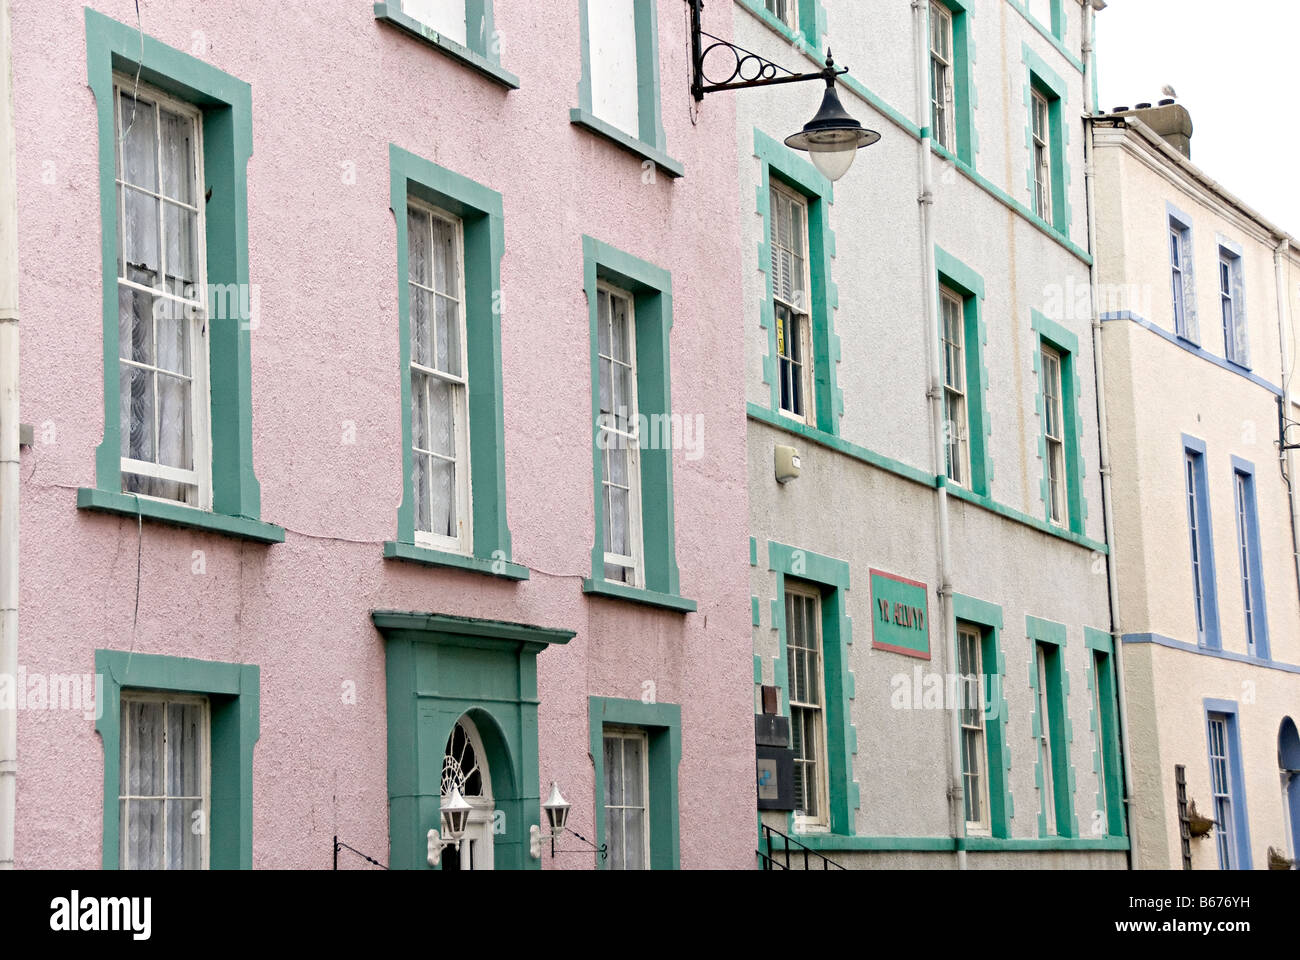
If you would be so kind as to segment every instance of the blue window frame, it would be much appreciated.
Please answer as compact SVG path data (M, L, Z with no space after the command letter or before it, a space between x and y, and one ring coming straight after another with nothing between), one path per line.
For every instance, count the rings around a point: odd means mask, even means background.
M1189 217L1171 205L1167 205L1169 234L1171 274L1171 288L1175 335L1194 344L1199 344L1200 339L1199 324L1196 307L1192 223Z
M1217 600L1211 519L1209 502L1205 444L1201 439L1183 435L1185 477L1197 635L1198 645L1216 649L1221 646Z
M1241 573L1248 654L1265 659L1269 659L1269 642L1263 574L1262 553L1255 486L1255 465L1234 456L1232 460L1234 480L1234 500L1237 528L1237 549Z
M1204 700L1207 726L1207 741L1216 843L1220 869L1252 869L1249 828L1240 742L1237 704L1233 701L1210 699Z

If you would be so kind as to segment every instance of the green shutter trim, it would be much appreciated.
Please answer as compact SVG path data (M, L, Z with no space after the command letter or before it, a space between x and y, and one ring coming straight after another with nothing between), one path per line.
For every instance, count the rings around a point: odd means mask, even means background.
M426 858L428 830L441 828L441 774L446 743L458 718L467 714L482 737L492 782L494 807L503 814L505 833L494 835L494 862L499 869L540 869L540 862L529 855L529 827L540 822L536 656L551 645L568 643L575 632L532 625L434 614L374 610L370 618L385 639L390 865L392 869L430 869Z
M646 730L649 742L649 791L650 869L675 870L680 868L680 853L678 791L678 767L681 757L681 707L675 704L657 703L589 696L590 751L594 766L594 795L596 844L606 844L604 764L603 738L605 725L635 726ZM598 869L609 864L597 858Z
M1082 537L1085 532L1088 505L1082 489L1086 473L1081 441L1083 430L1081 393L1082 381L1078 367L1079 341L1076 334L1035 310L1031 310L1031 327L1037 333L1039 342L1055 349L1061 356L1062 415L1066 433L1064 438L1068 513L1068 530ZM1043 468L1040 486L1045 519L1048 515L1047 462L1041 352L1035 349L1032 366L1038 376L1039 384L1036 400L1036 407L1042 427L1039 434L1039 453Z
M973 168L975 164L975 155L978 150L978 138L974 125L974 115L976 91L973 76L973 67L975 59L974 33L972 19L974 15L973 4L968 0L939 0L949 10L952 20L954 120L956 139L956 155L959 160Z
M831 436L757 404L747 402L746 409L747 418L805 439L818 445L926 487L938 487L938 477L838 437ZM948 492L952 496L1048 535L1070 542L1094 552L1105 554L1109 552L1107 545L1050 523L1042 517L1034 517L994 501L991 497L977 494L961 487L947 486Z
M971 468L970 486L973 492L980 496L989 496L993 474L991 450L991 420L987 393L989 377L985 360L985 350L987 343L987 328L982 309L985 292L982 276L936 245L935 258L940 283L963 297L965 356L968 418L970 422L969 445ZM942 333L942 309L939 313Z
M987 766L989 778L989 800L991 833L994 838L1010 838L1013 809L1009 773L1012 761L1010 740L1007 731L1008 709L1005 693L1005 658L998 638L1004 624L1001 606L959 594L954 594L952 604L954 620L954 645L956 640L955 621L964 621L981 627L981 656L985 674L992 678L988 688L989 704L995 712L992 716L986 714Z
M757 541L755 537L749 537L749 562L751 567L757 566Z
M210 733L209 864L212 869L252 869L253 814L253 748L260 736L260 671L258 666L99 649L94 652L97 681L102 683L95 727L104 745L103 832L102 869L120 868L120 817L121 695L123 690L147 690L206 695L210 705Z
M597 281L603 279L631 293L634 299L638 411L650 425L671 423L670 368L670 334L673 321L671 273L587 236L583 236L584 284L589 310L594 528L592 555L592 577L584 582L584 592L602 594L687 612L695 611L696 603L681 596L676 558L671 443L653 443L640 449L641 493L644 590L604 580L603 458L599 446L599 381ZM650 430L651 440L662 439L668 428Z
M1099 789L1096 799L1096 809L1105 813L1106 836L1123 838L1126 834L1123 794L1124 788L1119 731L1118 709L1113 638L1108 632L1089 627L1084 627L1085 645L1089 652L1088 673L1088 689L1096 692L1102 715L1098 716L1090 698L1090 727L1097 735L1094 740L1093 770L1099 775ZM1100 780L1103 770L1105 778L1103 792ZM1103 668L1098 670L1095 665L1100 659ZM1098 756L1098 743L1102 752Z
M852 621L848 614L846 594L850 588L850 570L847 562L768 540L769 570L776 573L776 597L773 602L773 625L778 632L779 656L776 665L776 685L781 688L780 705L782 715L789 717L787 652L787 635L785 619L785 579L789 577L821 586L824 681L826 693L826 727L831 833L842 836L854 834L853 812L860 807L859 785L853 778L853 757L857 752L857 730L851 719L850 702L855 698L855 678L850 666L850 646L852 642ZM793 813L788 826L793 832Z
M163 520L263 542L283 541L283 529L260 522L260 489L253 468L251 396L250 328L253 324L247 246L247 164L252 152L251 88L245 82L86 7L85 12L88 82L96 101L97 120L103 299L104 437L96 452L96 489L79 491L79 508L155 516L155 511L137 508L134 496L122 498L117 267L119 230L117 213L113 70L139 74L141 80L202 109L205 180L212 197L206 208L206 268L210 296L220 308L209 317L210 412L212 512L236 521L232 523L192 516L206 511L178 506Z
M393 2L376 2L373 7L375 20L384 22L425 43L477 72L507 90L518 89L520 85L518 77L503 68L495 35L492 10L492 0L466 0L467 46L463 46L402 11L400 0Z
M634 136L595 115L593 105L588 8L589 0L579 0L580 46L581 68L578 96L579 106L570 110L571 123L587 130L649 161L671 178L680 178L685 171L681 163L667 155L666 137L662 122L656 0L634 0L637 66L638 108L638 136Z
M826 13L821 0L796 0L798 7L798 28L797 32L768 10L762 0L736 0L742 7L803 52L815 57L819 56L819 48L826 31Z
M399 364L401 391L400 425L402 450L403 494L397 516L397 541L385 545L385 556L494 573L512 579L525 579L527 571L511 563L511 540L506 511L504 411L502 393L500 314L500 264L504 251L503 202L499 193L393 145L389 145L391 208L396 220L397 253ZM414 547L414 504L411 412L407 202L411 195L462 218L464 231L464 277L468 370L469 450L472 497L472 557L456 558L433 550L407 549Z
M1063 0L1051 0L1051 8L1050 12L1051 22L1050 31L1057 40L1064 41L1067 25L1066 12Z
M1042 720L1038 712L1037 679L1034 644L1041 643L1055 649L1048 652L1045 671L1048 688L1046 692L1049 726L1052 737L1052 769L1048 772L1042 768L1041 754L1035 749L1035 781L1042 796L1046 776L1052 777L1058 837L1078 837L1078 824L1074 809L1076 777L1069 753L1073 735L1068 713L1069 675L1063 664L1067 633L1065 625L1032 616L1026 616L1026 634L1031 643L1029 663L1030 687L1035 692L1031 729L1035 741L1041 735ZM1048 835L1045 806L1040 799L1038 822L1040 838Z
M1068 188L1071 181L1071 172L1066 156L1066 149L1070 141L1070 131L1065 119L1065 107L1069 102L1067 86L1060 76L1026 43L1022 43L1022 61L1026 66L1026 77L1023 95L1023 101L1026 111L1026 147L1030 153L1030 162L1027 169L1027 184L1031 200L1034 193L1034 172L1032 160L1033 139L1032 132L1032 105L1031 90L1036 90L1049 100L1049 142L1051 155L1052 201L1051 227L1059 234L1068 237L1072 219L1072 211Z
M1074 70L1082 73L1085 67L1079 56L1065 45L1064 40L1067 23L1063 12L1058 22L1056 11L1052 11L1051 22L1044 24L1033 15L1029 8L1027 0L1007 0L1008 4L1022 16L1028 24L1038 32ZM1060 35L1056 34L1056 25L1059 21ZM1051 2L1064 4L1064 0L1051 0Z
M760 326L767 331L768 355L763 359L764 379L771 387L771 410L779 411L778 357L771 271L771 227L770 194L772 178L777 179L805 197L808 204L808 227L813 359L815 427L825 433L838 436L845 400L837 384L837 367L841 359L841 343L834 331L834 313L838 306L838 289L832 280L832 262L835 257L835 236L830 226L830 207L833 203L833 186L811 163L755 127L754 132L754 155L760 160L761 170L756 209L763 219L764 230L759 252L759 268L765 278L765 296L760 308Z

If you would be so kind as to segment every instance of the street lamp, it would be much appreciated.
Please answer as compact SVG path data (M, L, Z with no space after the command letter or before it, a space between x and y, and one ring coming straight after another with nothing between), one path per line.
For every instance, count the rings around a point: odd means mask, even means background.
M811 159L819 171L831 181L837 181L846 174L856 158L857 151L878 141L881 134L864 127L847 113L840 101L835 88L834 73L826 78L827 87L821 107L815 117L806 124L801 132L787 137L784 142L789 147L810 152ZM833 71L833 60L828 48L826 71Z
M813 163L822 174L832 181L841 179L853 164L857 151L878 141L881 134L864 127L847 113L839 99L836 89L836 78L848 72L847 68L837 69L829 48L824 68L818 72L796 74L757 54L703 31L701 26L702 0L686 0L691 9L692 53L692 94L697 102L702 101L706 93L734 90L822 79L827 85L819 112L797 133L786 138L785 143L792 148L809 152ZM721 51L732 58L729 74L716 82L705 73L705 60L713 51ZM705 47L705 37L713 42Z
M471 807L461 793L458 787L453 787L452 794L445 803L441 804L441 816L442 836L437 829L429 829L427 837L428 846L427 857L430 866L438 866L445 846L453 846L457 851L466 828Z

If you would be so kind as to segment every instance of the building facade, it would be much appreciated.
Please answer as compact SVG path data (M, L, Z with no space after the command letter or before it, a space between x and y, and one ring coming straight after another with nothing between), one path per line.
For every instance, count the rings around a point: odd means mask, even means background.
M870 18L848 0L739 0L735 20L736 43L792 70L819 68L828 45L849 73L839 85L847 112L883 135L835 185L781 142L805 121L810 99L787 86L739 95L736 122L741 183L755 695L761 848L784 864L784 847L807 847L843 866L1123 868L1127 852L1115 656L1111 635L1093 353L1088 306L1089 264L1082 121L1092 80L1086 36L1091 9L1076 2L879 4Z
M1094 124L1097 189L1099 308L1104 328L1105 394L1115 486L1115 534L1139 865L1154 868L1264 868L1295 857L1300 826L1300 602L1295 534L1294 454L1279 450L1280 420L1296 420L1296 406L1286 399L1294 370L1297 298L1300 294L1300 258L1290 239L1190 163L1190 116L1176 103L1098 117Z
M394 867L427 868L442 807L458 795L471 806L463 844L439 850L441 867L753 867L754 857L746 592L746 454L734 109L724 99L689 117L687 32L675 2L523 3L340 0L307 5L151 4L98 0L88 6L11 0L23 420L34 432L22 454L21 599L8 716L17 718L17 867L281 867L369 867L334 839ZM571 804L568 826L605 853L568 836L535 852L529 840L553 781ZM707 12L711 32L731 30L729 6Z

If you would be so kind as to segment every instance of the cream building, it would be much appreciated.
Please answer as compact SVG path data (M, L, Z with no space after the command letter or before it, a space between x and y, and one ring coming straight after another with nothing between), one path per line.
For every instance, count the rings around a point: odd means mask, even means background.
M1098 309L1103 329L1103 397L1113 478L1114 534L1132 770L1133 829L1137 866L1152 868L1261 868L1295 858L1300 831L1300 610L1297 579L1294 451L1280 451L1281 416L1297 417L1297 406L1281 402L1291 391L1300 260L1292 238L1247 207L1190 162L1191 119L1180 105L1166 101L1099 117L1092 123L1095 167ZM1214 823L1207 837L1187 813L1184 801Z

